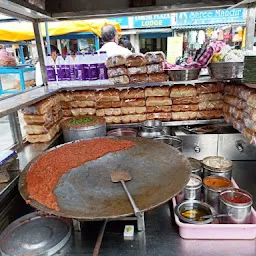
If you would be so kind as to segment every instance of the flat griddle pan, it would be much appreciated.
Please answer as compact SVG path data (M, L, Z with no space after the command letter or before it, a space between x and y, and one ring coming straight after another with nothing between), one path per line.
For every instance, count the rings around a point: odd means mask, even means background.
M189 162L179 151L168 145L160 142L141 138L124 138L135 142L136 146L132 147L127 150L118 151L113 153L109 153L101 158L88 162L79 167L72 169L61 177L54 191L61 211L56 211L48 208L33 200L29 201L30 205L37 209L57 216L82 220L96 220L111 219L134 215L133 209L121 184L115 184L111 182L110 174L114 171L124 170L128 170L134 179L126 184L130 192L132 190L132 195L137 205L142 212L152 209L168 201L182 190L189 180L191 166ZM40 155L27 165L25 169L21 174L19 180L19 189L20 193L25 200L30 200L25 179L31 165ZM125 139L123 138L110 138L116 140ZM57 146L58 148L65 144ZM49 150L54 150L56 147Z

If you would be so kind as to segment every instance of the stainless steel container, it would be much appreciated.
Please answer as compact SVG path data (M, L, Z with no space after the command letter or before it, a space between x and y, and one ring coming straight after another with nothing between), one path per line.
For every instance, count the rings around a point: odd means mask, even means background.
M253 202L251 194L244 190L240 189L233 188L222 192L220 195L220 212L226 214L231 214L231 216L226 217L222 217L221 221L222 223L231 224L247 224L251 223L251 207ZM242 203L238 203L239 200Z
M170 79L173 81L185 81L194 80L198 79L201 69L202 68L192 68L188 69L184 69L182 70L176 69L177 70L171 69L173 70L168 70L168 74Z
M228 79L243 78L244 62L220 62L216 63L213 63L209 64L208 68L209 68L211 78L216 79Z
M202 164L203 162L203 177L212 176L218 176L230 179L231 181L232 173L232 161L224 159L223 157L215 156L211 156L203 159Z
M107 135L107 136L122 137L122 136L127 137L136 137L137 135L137 130L132 128L117 128L119 129L114 129L108 132Z
M63 127L62 130L63 130L64 142L69 142L79 140L92 138L97 137L101 137L106 136L106 122L104 121L102 121L95 125L90 125L82 127L72 128L74 127L68 128Z
M190 201L185 201L179 204L175 207L175 212L176 214L182 222L193 224L206 224L210 223L215 219L211 218L207 219L203 221L197 221L191 218L187 218L182 215L182 214L184 211L193 210L201 210L206 213L204 214L207 215L213 215L216 213L214 209L209 205L206 203L196 200L188 200Z
M137 134L141 137L145 138L149 138L151 139L160 136L165 135L164 131L163 130L162 122L157 120L147 120L142 123L141 131Z
M202 163L198 160L194 158L188 158L189 161L191 165L192 169L191 168L191 173L199 176L202 177Z
M230 180L226 178L217 176L211 176L203 179L204 197L204 201L212 206L218 214L220 211L220 199L219 197L221 192L222 192L232 187L232 184ZM223 183L223 185L218 187L217 186L217 182ZM211 183L215 183L215 185L214 187L209 185Z
M184 198L184 200L199 200L199 202L201 198L201 194L202 180L198 175L192 174L191 173L190 179L188 183L183 190Z
M159 141L169 145L173 147L182 152L182 140L179 138L174 136L164 135L163 136L159 136L154 138L153 140Z

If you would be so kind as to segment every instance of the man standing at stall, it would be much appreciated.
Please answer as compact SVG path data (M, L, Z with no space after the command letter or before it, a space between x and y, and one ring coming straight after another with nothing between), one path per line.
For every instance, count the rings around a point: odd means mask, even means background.
M101 30L101 37L104 44L100 49L99 51L106 51L109 58L110 57L116 55L121 55L125 56L133 54L132 53L132 52L126 48L122 47L118 45L118 33L116 29L113 25L105 25Z

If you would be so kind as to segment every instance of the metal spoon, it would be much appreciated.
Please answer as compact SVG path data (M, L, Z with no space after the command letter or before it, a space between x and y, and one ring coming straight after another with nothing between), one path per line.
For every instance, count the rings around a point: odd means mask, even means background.
M200 218L205 219L213 218L228 217L232 216L232 214L215 214L213 215L208 215L200 217Z

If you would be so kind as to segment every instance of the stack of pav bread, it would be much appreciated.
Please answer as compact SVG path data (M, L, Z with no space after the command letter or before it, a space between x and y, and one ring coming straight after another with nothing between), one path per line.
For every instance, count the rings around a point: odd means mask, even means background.
M168 121L173 120L177 121L182 120L209 119L221 118L223 115L223 83L215 83L213 84L199 84L194 86L188 85L180 85L171 87L167 86L140 87L125 89L88 90L60 92L58 94L40 102L23 110L24 118L27 123L25 128L28 134L27 140L31 142L43 142L50 141L59 129L59 124L60 118L81 117L90 115L94 116L105 117L107 124L117 124L138 123L147 120L155 120Z
M60 95L60 103L62 110L63 115L65 118L70 117L76 117L90 115L94 115L96 114L95 103L95 95L96 95L95 91L91 91L87 90L89 91L85 91L65 92L61 92Z
M256 144L255 140L256 130L256 93L255 89L252 89L242 85L231 84L225 86L225 91L224 89L225 94L224 99L225 103L223 109L224 113L224 117L227 122L233 125L233 127L242 133L252 144Z
M59 124L62 118L62 113L60 103L60 97L57 93L56 95L52 96L33 105L26 107L22 110L24 119L25 123L26 121L25 129L27 136L27 141L32 143L43 142L47 142L51 140L55 136L57 132L59 132L60 128Z
M223 91L224 85L221 83L216 83L212 84L201 84L194 86L190 85L186 86L182 85L174 86L171 89L170 96L172 100L172 120L179 121L183 120L206 119L215 119L223 117L223 110L222 112L223 105Z
M168 80L168 76L164 72L164 63L165 57L162 52L149 52L144 55L142 54L133 54L126 57L121 55L112 56L108 58L106 62L106 66L108 70L108 76L110 81L115 84L131 84L160 82L164 82Z

